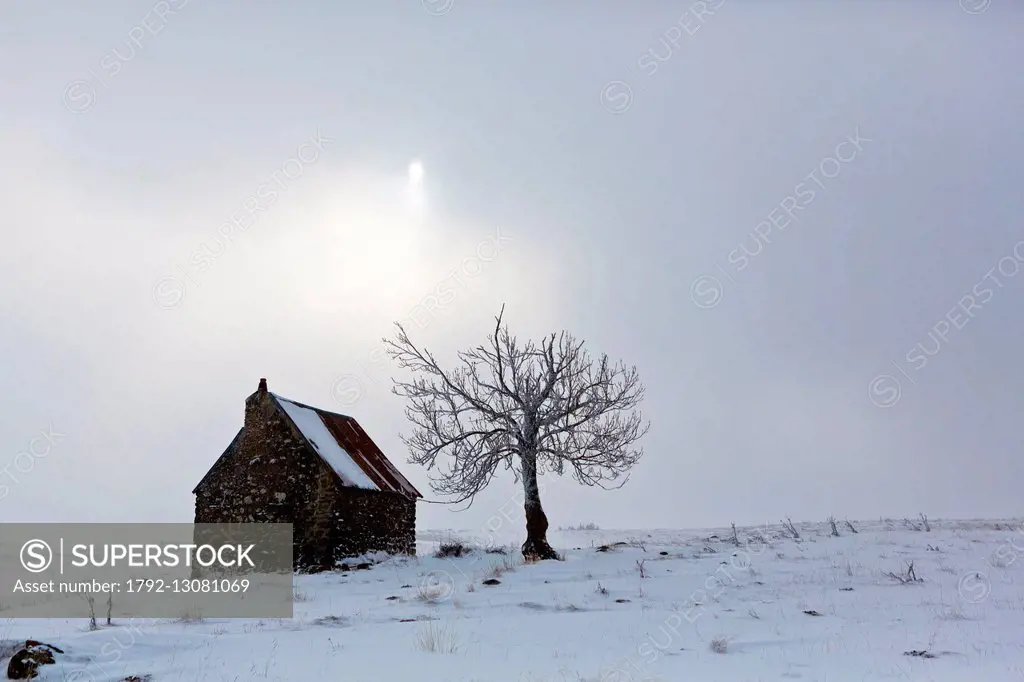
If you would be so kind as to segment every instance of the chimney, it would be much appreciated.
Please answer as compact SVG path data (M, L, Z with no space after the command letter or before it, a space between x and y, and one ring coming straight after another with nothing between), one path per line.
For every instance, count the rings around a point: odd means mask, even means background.
M261 378L256 392L245 399L244 427L248 432L252 433L254 429L258 431L262 422L262 413L266 407L269 399L266 378Z

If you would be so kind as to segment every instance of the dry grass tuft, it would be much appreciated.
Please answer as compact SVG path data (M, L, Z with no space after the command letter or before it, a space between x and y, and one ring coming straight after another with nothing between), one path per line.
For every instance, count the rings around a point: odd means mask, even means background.
M712 652L719 654L724 654L728 652L728 646L731 640L729 637L723 636L717 636L711 640L709 647Z
M454 654L460 649L455 633L446 625L440 625L433 621L428 621L426 625L417 632L416 641L417 648L423 651L431 653Z
M569 525L571 526L561 527L557 530L562 531L595 531L600 530L599 526L591 522L587 522L575 526Z
M417 592L416 598L422 602L434 604L440 602L445 598L447 591L445 587L438 585L421 585Z
M438 550L433 554L435 558L459 558L473 553L473 547L456 538L439 544Z

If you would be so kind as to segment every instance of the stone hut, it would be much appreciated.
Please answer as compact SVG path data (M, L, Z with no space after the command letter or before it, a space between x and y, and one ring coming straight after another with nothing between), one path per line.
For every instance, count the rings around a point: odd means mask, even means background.
M399 554L415 554L415 502L423 496L390 462L355 419L291 401L268 391L266 379L260 379L257 391L245 399L244 425L194 490L196 523L293 523L295 568L302 570L332 568L338 560L377 551Z

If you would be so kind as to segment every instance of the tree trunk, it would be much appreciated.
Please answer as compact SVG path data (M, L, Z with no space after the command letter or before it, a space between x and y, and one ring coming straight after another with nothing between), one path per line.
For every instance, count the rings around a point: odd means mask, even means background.
M526 522L527 538L522 547L523 557L529 560L536 560L559 559L558 555L547 542L546 533L549 524L541 503L537 475L537 468L536 457L523 456L522 461L522 477L524 489L524 503Z

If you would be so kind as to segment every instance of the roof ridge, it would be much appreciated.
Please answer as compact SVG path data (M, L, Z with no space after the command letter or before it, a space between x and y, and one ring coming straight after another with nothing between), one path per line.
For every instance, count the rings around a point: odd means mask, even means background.
M317 412L326 414L354 421L354 417L345 414L333 412L291 399L272 392L269 394L277 399L286 401L303 408L313 410Z

